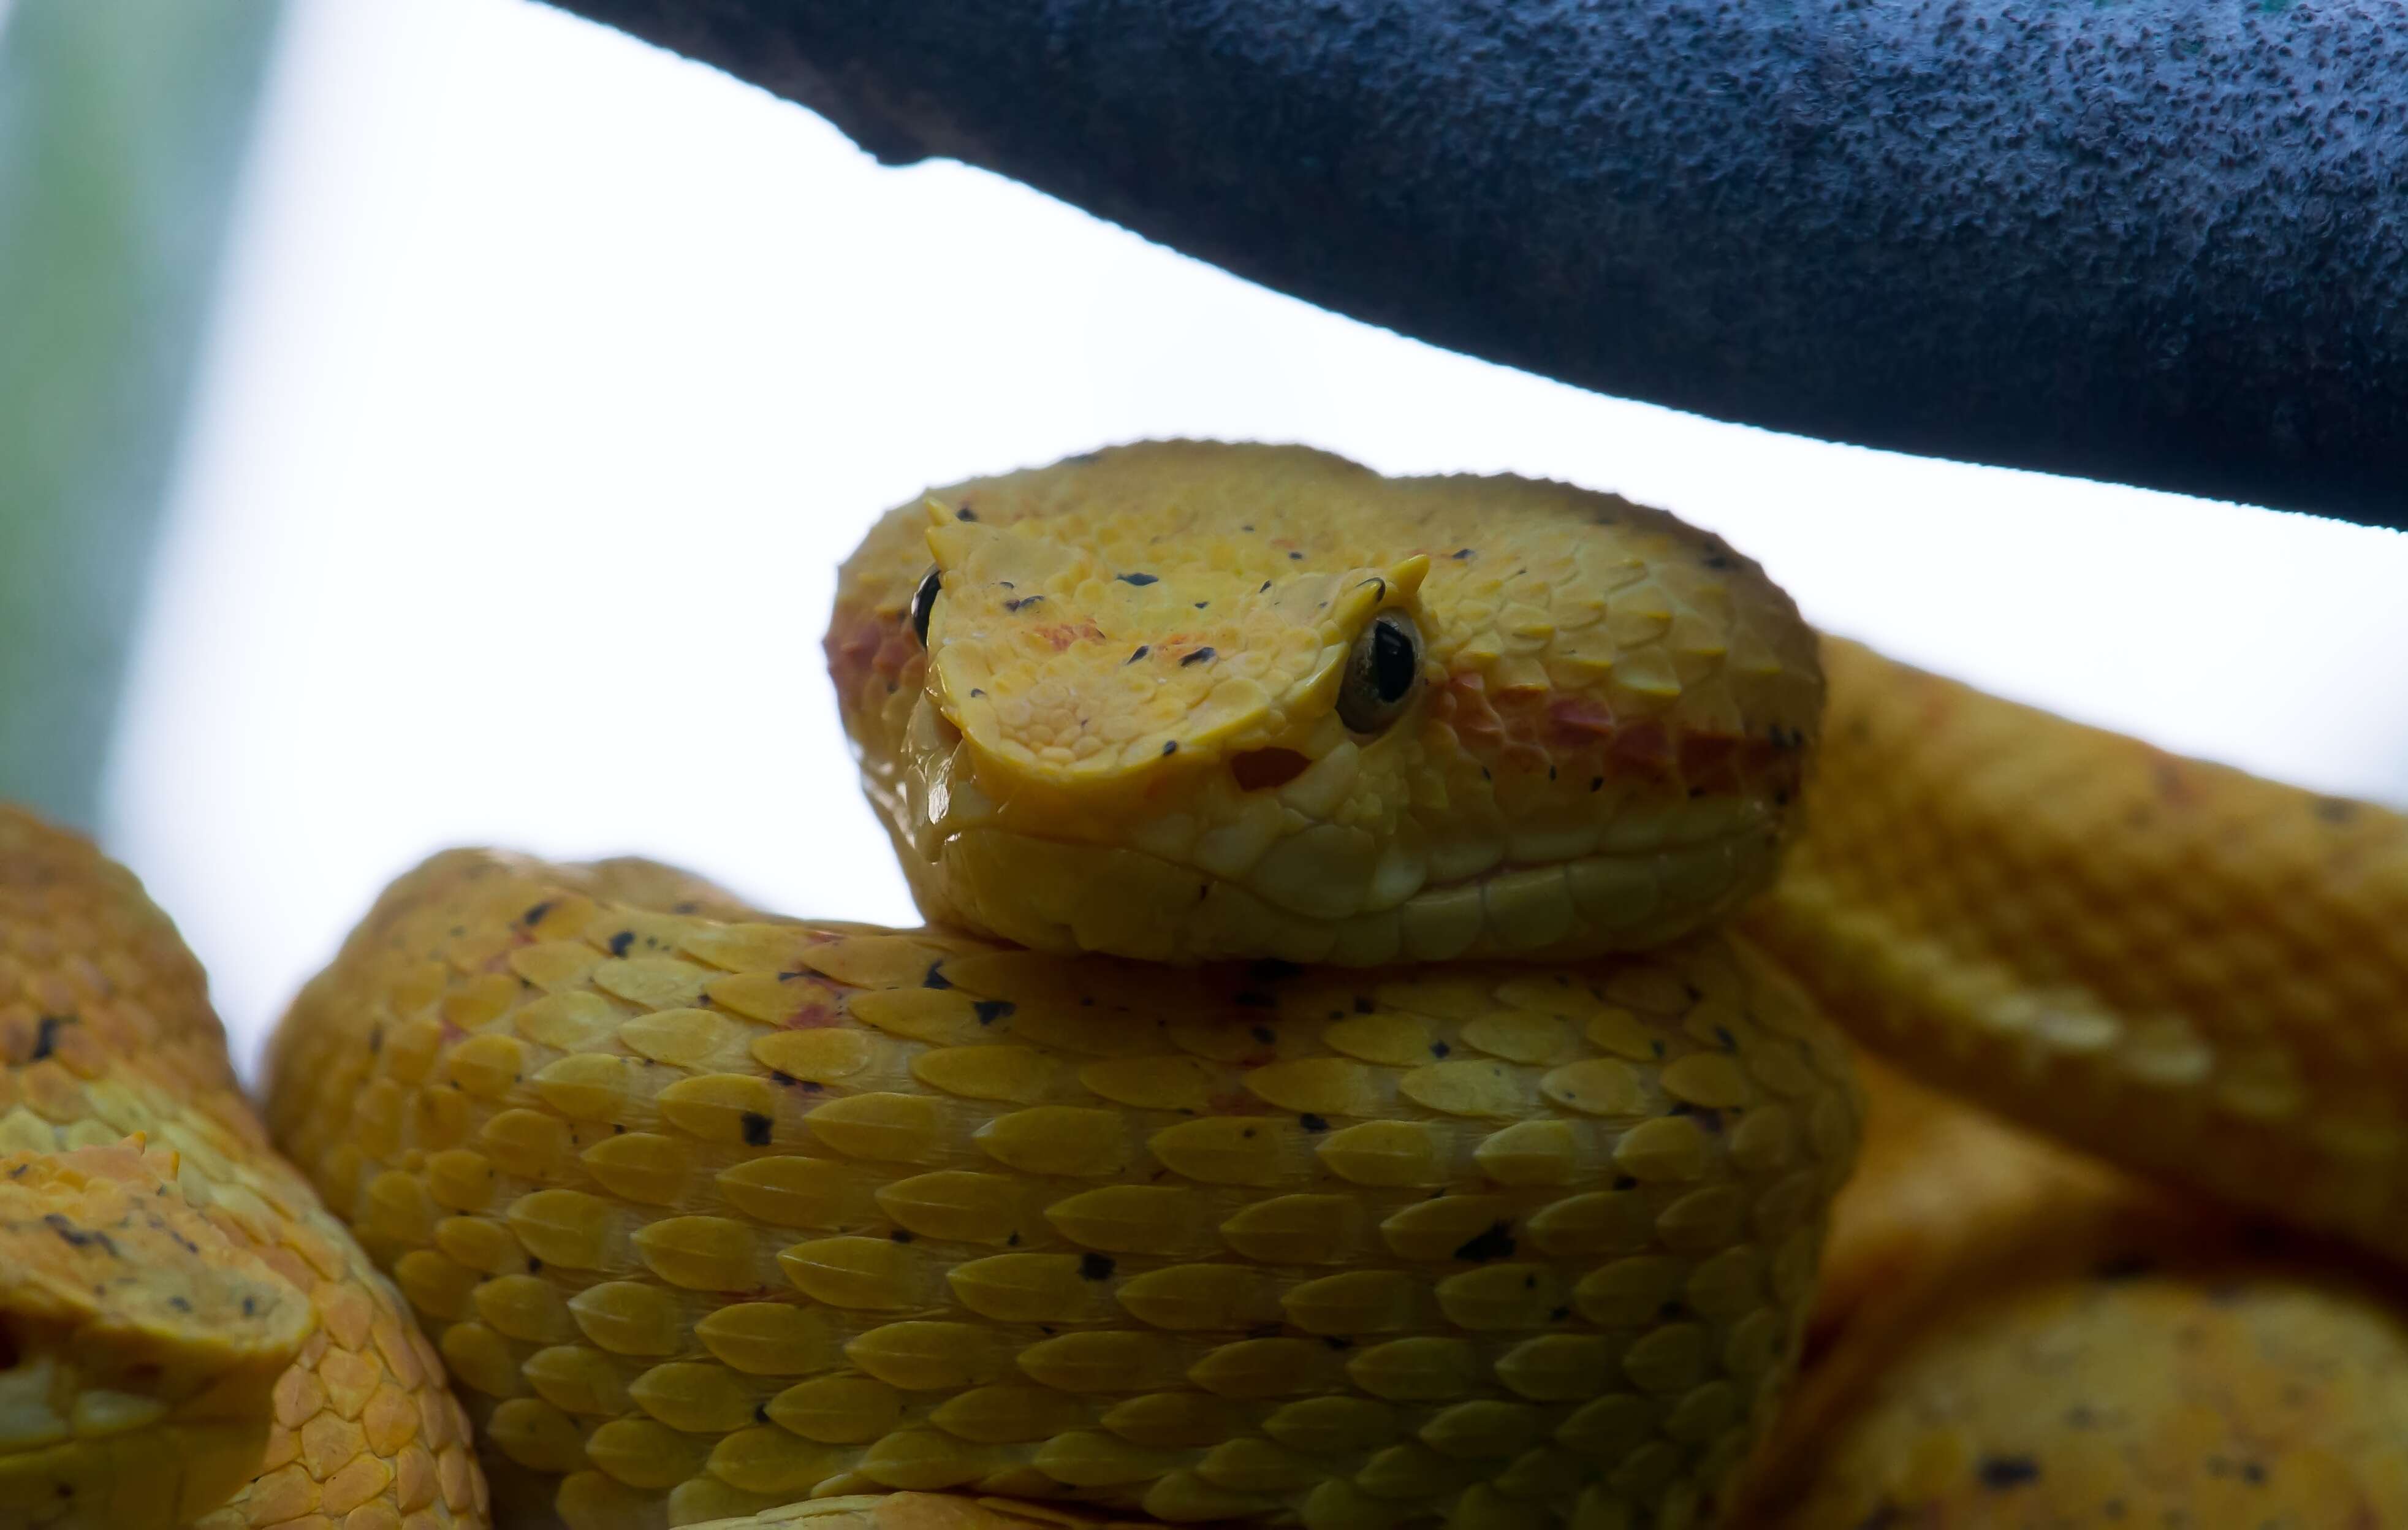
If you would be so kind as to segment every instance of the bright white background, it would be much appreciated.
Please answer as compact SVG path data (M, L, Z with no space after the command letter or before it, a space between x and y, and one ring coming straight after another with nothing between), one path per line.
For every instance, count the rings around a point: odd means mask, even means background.
M1514 470L1623 491L1716 528L1766 563L1819 622L1999 690L2334 792L2408 799L2408 538L2223 506L1838 448L1607 400L1428 349L1245 285L1008 182L949 164L882 171L819 119L691 65L518 0L294 0L108 789L107 835L179 919L208 965L246 1063L280 1007L390 877L441 844L483 841L567 857L634 850L681 861L788 911L904 922L910 904L856 789L818 656L834 567L878 512L928 484L1154 434L1305 440L1394 471Z

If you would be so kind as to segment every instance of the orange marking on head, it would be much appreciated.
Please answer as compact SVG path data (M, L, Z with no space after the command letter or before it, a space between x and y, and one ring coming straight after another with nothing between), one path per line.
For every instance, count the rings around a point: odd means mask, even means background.
M828 668L840 701L848 701L867 689L870 682L898 680L914 662L925 657L915 636L897 620L885 619L873 612L863 612L832 624L823 642Z
M1055 653L1066 652L1076 641L1101 642L1107 636L1091 618L1078 623L1063 622L1040 627L1036 629L1038 635L1045 640Z
M1559 696L1548 702L1547 714L1555 742L1565 747L1573 748L1612 738L1617 724L1611 708L1601 700L1585 695Z

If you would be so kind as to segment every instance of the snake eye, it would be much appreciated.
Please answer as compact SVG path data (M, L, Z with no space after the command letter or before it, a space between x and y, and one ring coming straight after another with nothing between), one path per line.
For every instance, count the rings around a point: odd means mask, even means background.
M941 588L940 570L931 568L915 592L910 609L910 619L912 629L924 649L927 643L930 620L934 603Z
M1349 656L1338 700L1339 717L1356 733L1379 733L1390 726L1405 711L1419 683L1422 639L1413 619L1402 611L1381 612L1356 641Z

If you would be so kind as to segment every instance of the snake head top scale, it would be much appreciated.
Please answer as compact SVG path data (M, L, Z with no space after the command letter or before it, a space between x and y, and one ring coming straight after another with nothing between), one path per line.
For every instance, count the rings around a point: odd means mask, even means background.
M1170 442L1131 446L941 489L888 513L844 568L825 650L869 794L893 836L924 914L1036 947L1186 963L1245 956L1356 965L1491 956L1568 959L1655 945L1716 917L1765 883L1792 819L1823 702L1815 640L1785 594L1716 537L1614 497L1510 477L1394 480L1310 449Z

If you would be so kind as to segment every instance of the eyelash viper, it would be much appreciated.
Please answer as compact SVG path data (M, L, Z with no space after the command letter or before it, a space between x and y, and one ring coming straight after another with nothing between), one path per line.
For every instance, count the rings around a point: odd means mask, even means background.
M1861 1101L1847 1045L1818 1011L1948 1087L2197 1190L2395 1251L2381 999L2401 992L2399 820L2163 757L1928 679L1809 629L1759 570L1713 538L1613 498L1512 479L1387 481L1319 453L1166 442L939 491L886 517L844 571L826 650L867 783L934 927L911 932L776 917L665 867L452 851L398 881L286 1018L269 1058L268 1126L428 1327L481 1444L498 1515L556 1513L576 1529L796 1519L902 1530L1096 1516L1386 1525L1673 1527L1713 1521L1783 1408L1809 1329L1828 1215L1856 1151ZM191 1178L192 1165L96 1141L40 1165L108 1216L141 1176ZM325 1220L252 1133L232 1162L280 1227ZM220 1364L254 1393L302 1350L292 1321ZM226 1081L140 1118L153 1133L197 1110L243 1129ZM276 1289L229 1244L194 1289ZM2023 1489L2021 1455L1971 1460L1968 1480ZM741 723L699 719L682 747L744 748ZM343 1243L342 1274L382 1313L393 1295ZM458 1469L417 1512L480 1512ZM59 936L48 890L15 915L38 940ZM315 1478L305 1515L359 1516ZM139 897L93 868L113 911ZM224 1080L222 1055L169 1073Z

